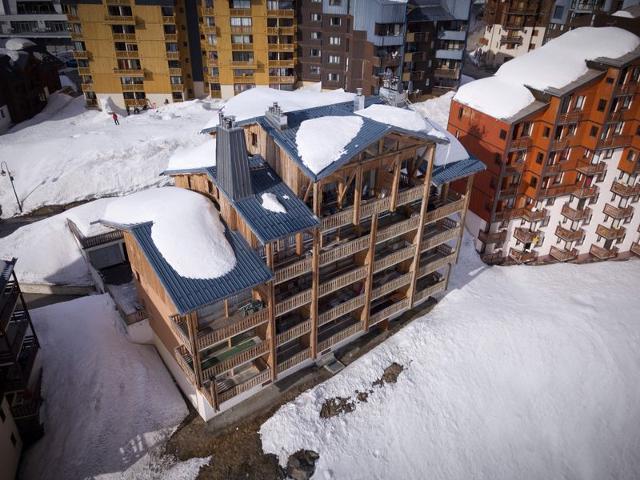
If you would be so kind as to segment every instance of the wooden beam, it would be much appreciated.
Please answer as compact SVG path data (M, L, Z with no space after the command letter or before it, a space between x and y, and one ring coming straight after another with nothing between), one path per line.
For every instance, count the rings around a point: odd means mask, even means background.
M306 189L305 193L303 197L303 201L306 203L308 200L313 190L313 187L314 183L310 181Z
M318 345L318 311L319 289L320 249L320 229L314 229L313 234L312 259L312 267L311 271L312 275L312 286L310 310L311 327L310 342L311 358L315 359L318 353L317 349Z
M409 308L412 308L414 304L415 294L419 268L421 252L422 238L424 229L425 219L428 207L431 179L435 149L435 144L431 144L426 152L427 156L427 170L424 179L423 193L420 214L420 220L417 232L417 237L415 242L416 250L412 264L412 270L413 274L408 293L409 297Z
M219 411L219 402L216 385L215 378L214 378L210 380L209 389L210 395L214 403L213 407L215 411Z
M374 265L375 261L375 252L378 221L378 214L374 213L372 217L371 224L370 238L367 256L367 276L365 282L365 297L364 306L361 315L361 320L363 331L367 331L369 327L370 309L372 290Z
M400 179L401 167L401 163L399 155L395 161L392 187L390 203L390 211L394 211L396 210Z
M277 374L276 341L276 326L275 299L274 282L270 281L266 284L267 290L267 305L269 316L269 320L267 326L266 338L269 343L269 348L268 363L271 370L271 380L275 381ZM265 248L266 260L267 266L273 270L274 266L274 260L273 243L266 243Z
M203 376L201 365L200 355L196 341L198 328L197 326L198 322L196 312L190 312L185 317L188 333L190 346L193 353L193 365L196 381L196 385L198 388L202 388Z
M362 166L358 166L358 168L356 171L355 187L354 202L354 211L353 224L357 226L360 222L360 212L362 192L363 175L362 170Z
M455 263L457 263L463 239L465 228L465 222L471 195L472 187L473 183L474 175L470 175L467 179L465 194L464 208L463 208L460 221L461 223L460 229L460 233L456 242L456 246Z
M298 232L295 237L296 245L296 254L299 256L303 254L304 250L304 237L302 232Z

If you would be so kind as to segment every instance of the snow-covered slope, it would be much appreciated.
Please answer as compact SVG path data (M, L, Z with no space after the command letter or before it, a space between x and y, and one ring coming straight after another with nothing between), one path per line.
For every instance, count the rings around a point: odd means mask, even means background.
M169 178L160 176L173 152L180 147L199 146L207 139L198 133L204 124L216 115L217 102L197 100L158 107L158 111L150 111L135 115L120 117L120 126L115 126L110 116L103 112L85 109L82 96L74 99L62 94L53 94L46 109L31 120L21 123L0 138L0 158L6 160L15 177L15 184L26 213L46 205L58 205L108 195L129 193L148 187L167 183ZM18 214L18 209L7 177L0 177L0 194L1 216L5 218Z
M122 330L122 324L108 295L87 297L32 310L33 321L42 346L44 413L45 436L26 453L23 476L27 480L99 478L162 478L148 467L131 475L127 470L149 460L144 457L154 446L166 439L188 412L182 397L153 346L133 344L129 342ZM194 478L193 474L181 478Z
M445 94L422 102L413 103L410 107L419 113L424 117L436 123L445 129L447 128L451 101L455 93L456 92L449 92Z
M637 380L640 363L640 325L638 292L640 264L637 260L583 265L564 264L542 267L487 267L480 262L468 237L448 293L430 314L412 323L328 381L308 391L286 405L260 428L264 451L277 454L284 465L288 456L301 448L314 450L320 454L314 479L384 479L388 478L446 480L488 479L492 480L569 478L582 479L637 479L640 473L640 384ZM325 399L338 396L355 398L355 390L373 389L366 402L356 402L355 411L326 419L318 415ZM394 361L404 366L397 383L371 388L371 384Z

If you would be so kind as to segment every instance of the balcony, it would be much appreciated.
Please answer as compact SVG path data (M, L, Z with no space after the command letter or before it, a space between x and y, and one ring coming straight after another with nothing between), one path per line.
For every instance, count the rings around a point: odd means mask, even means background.
M295 14L295 13L294 9L290 8L288 9L268 9L267 14L268 18L269 17L294 18Z
M640 242L635 242L631 244L630 250L631 252L638 256L640 256Z
M518 184L509 184L499 190L498 193L499 198L505 198L512 197L518 194L519 186Z
M76 32L72 31L70 34L72 42L73 41L82 41L83 39L83 33L81 32Z
M88 82L86 83L82 83L81 86L81 90L84 92L89 91L93 91L94 87L94 85L92 82Z
M6 369L6 373L4 378L3 387L4 392L9 392L27 389L32 370L39 350L39 346L33 335L26 335L22 343L22 347L17 359L17 362Z
M559 185L557 186L550 186L544 189L540 189L539 198L543 199L547 198L563 196L570 195L576 191L576 185Z
M408 219L394 223L386 227L379 230L376 237L376 243L381 243L412 231L418 228L420 221L419 215L416 215Z
M614 93L617 97L617 95L627 95L635 93L638 89L638 84L632 81L622 85L616 85Z
M98 104L97 99L93 99L87 98L85 100L85 104L86 108L90 108L90 109L99 107L98 106Z
M610 137L605 139L600 139L597 144L597 148L619 148L626 147L630 145L633 137L630 135L614 135Z
M251 34L253 31L252 26L231 26L231 33L234 34ZM208 32L211 33L216 33L217 29L214 31Z
M549 150L553 151L556 150L562 150L568 148L570 144L569 140L569 136L561 139L555 139L550 142Z
M404 242L393 246L392 248L396 248L399 245L406 245L406 246L398 248L385 255L375 260L373 268L374 273L379 272L406 260L411 259L415 256L416 247L412 244L408 244L408 242Z
M366 265L361 267L358 267L319 285L318 293L319 297L327 295L363 279L367 276L367 269Z
M635 209L631 206L623 207L616 207L608 203L604 207L603 211L606 215L611 217L615 219L623 219L632 217Z
M365 295L359 291L352 289L348 289L343 292L339 292L335 298L331 298L326 306L331 307L319 313L318 320L318 325L320 326L344 316L365 305Z
M142 84L122 84L121 87L123 92L131 92L136 91L143 92L144 90L144 85Z
M525 150L530 147L532 142L531 137L527 136L523 137L520 137L516 139L512 139L509 144L509 151L512 152L512 151Z
M603 174L606 168L606 164L602 161L595 164L585 162L579 164L576 168L576 170L584 175L589 176L599 175Z
M311 331L311 320L310 319L303 321L292 327L282 332L277 334L276 341L277 345L282 345L292 340L308 333Z
M91 71L89 67L78 67L77 70L79 75L91 75Z
M184 90L184 85L182 84L171 83L171 91L174 92L183 92Z
M147 106L149 102L146 98L144 99L126 99L125 97L124 101L125 105L131 107L144 107L146 104Z
M144 71L141 67L139 68L114 68L113 70L114 74L122 76L144 77Z
M428 37L428 34L423 32L410 32L406 34L406 42L409 43L417 43L426 42Z
M166 54L166 58L169 60L180 60L180 52L178 51L167 51Z
M252 51L254 47L254 43L232 43L231 48L232 46L232 50L239 51Z
M253 337L241 341L236 345L212 352L202 362L202 368L203 380L211 379L218 375L264 355L269 352L269 342L264 341L258 337Z
M214 16L215 14L215 8L213 7L201 7L201 15L206 16Z
M514 231L513 236L519 241L525 244L532 243L535 239L540 237L541 231L533 231L523 228L518 227Z
M115 55L117 59L135 59L139 58L139 54L138 51L116 50Z
M567 229L559 225L558 225L555 231L555 235L564 240L568 242L578 242L584 238L584 230L580 228L576 230Z
M165 41L170 42L177 42L178 40L178 36L177 34L173 34L165 33L164 35Z
M176 19L175 15L171 15L167 16L162 16L162 23L165 24L174 24L176 23Z
M629 185L622 183L618 181L613 181L611 188L611 192L612 192L623 197L629 197L636 196L640 195L640 183L635 185Z
M276 304L276 316L279 316L289 312L303 305L308 304L311 300L311 289L309 289L298 293Z
M398 302L395 302L379 311L370 315L369 320L369 327L373 326L383 321L408 309L410 305L409 304L409 299L405 298Z
M291 26L287 26L289 27L267 27L267 35L285 35L290 36L295 35L295 27Z
M213 34L218 35L218 28L214 25L206 25L206 24L201 26L202 33L205 34ZM251 33L251 27L232 27L232 33ZM233 29L241 29L243 28L249 28L248 32L234 32Z
M580 221L585 220L589 218L591 214L591 209L588 207L584 207L581 209L575 209L570 206L570 203L565 203L560 211L562 215L570 220L575 221Z
M435 272L426 277L420 278L416 284L416 292L414 296L414 305L421 302L434 295L445 290L446 288L446 278L436 272Z
M434 71L434 76L436 77L457 80L460 76L460 68L436 68Z
M575 110L565 113L560 113L558 116L558 122L559 124L580 122L583 116L583 110Z
M595 197L598 193L598 186L592 186L590 187L584 187L578 188L574 191L572 193L573 196L579 199L586 199Z
M436 223L425 226L421 247L421 253L425 251L433 248L448 241L455 239L460 235L460 229L458 223L448 218L446 218Z
M503 44L520 45L524 42L522 36L518 35L502 35L499 43Z
M11 319L17 303L19 295L17 284L12 282L6 286L4 292L0 292L0 332L4 332L8 324Z
M17 362L19 353L20 353L29 325L28 319L24 311L20 311L15 313L12 317L6 328L4 337L8 343L3 343L3 349L0 350L0 365L7 365ZM5 345L9 347L5 349Z
M448 199L451 200L441 205L435 204L435 209L427 211L425 218L425 223L431 223L460 211L464 208L464 198L460 198L456 200Z
M311 358L311 350L308 348L301 350L286 358L281 361L278 358L277 370L279 374Z
M578 254L578 250L574 248L571 250L561 249L554 246L551 246L549 255L560 262L565 262L577 259Z
M113 33L113 39L119 41L126 41L135 42L136 40L136 35L133 33Z
M455 262L456 253L454 249L447 245L439 245L439 246L423 255L420 260L420 262L417 277L421 278L446 266Z
M353 240L333 247L329 249L330 246L324 247L328 249L320 254L320 265L322 266L352 255L368 248L370 241L370 235L366 235ZM310 259L308 261L310 267Z
M137 22L135 16L127 16L105 15L105 23L113 25L127 25L125 24L135 25Z
M216 388L218 391L218 400L221 404L240 394L266 382L271 379L271 371L269 367L267 367L261 372L255 365L245 371L226 379L216 381ZM255 370L260 372L246 379Z
M524 264L532 262L537 259L537 253L532 251L533 252L521 251L514 248L510 248L509 253L509 257L516 262L520 264Z
M231 67L237 68L252 69L256 69L257 67L257 63L253 60L245 60L241 61L231 61L230 63Z
M273 60L269 59L268 62L269 67L293 68L294 68L295 64L295 60L296 59L292 58L291 59L277 60Z
M285 84L294 84L295 82L295 76L291 75L287 76L269 76L269 81L270 83Z
M595 257L600 260L605 260L617 257L618 251L618 247L612 247L609 249L601 247L595 244L592 244L589 253Z
M328 328L327 328L325 332L320 332L318 339L318 351L322 352L332 347L342 341L356 334L362 330L362 326L360 322L352 319L348 319L346 320ZM344 325L349 325L345 328L340 328Z
M74 51L73 54L73 58L78 59L80 59L89 60L91 56L89 51L84 50L82 51Z
M181 68L169 68L169 74L173 76L182 76L183 73Z
M495 216L493 221L500 221L521 218L529 222L534 222L543 220L548 215L548 211L546 209L534 210L523 207L524 208L512 209L507 210L500 212L496 212Z
M295 51L296 45L292 43L269 43L267 48L271 51L282 52L291 52Z
M622 239L626 233L626 229L623 227L615 228L604 226L606 225L599 224L596 229L596 234L599 236L604 238L608 240L615 240Z

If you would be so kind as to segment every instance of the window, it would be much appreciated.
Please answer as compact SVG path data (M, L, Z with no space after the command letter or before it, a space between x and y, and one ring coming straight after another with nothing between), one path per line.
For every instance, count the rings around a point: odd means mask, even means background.
M321 51L320 49L316 49L312 48L311 50L310 48L310 56L313 57L320 57L321 55Z
M554 10L553 18L557 19L561 19L563 15L564 10L564 6L556 6Z
M614 82L614 78L610 77L607 77L606 79L606 83L609 84L613 84Z
M339 74L333 73L329 73L327 77L329 81L333 81L335 82L339 81L340 77Z
M536 157L536 163L541 164L543 163L544 155L543 153L538 153Z
M334 64L340 64L340 56L334 55L329 55L328 60L329 63Z
M501 129L499 135L501 140L502 139L506 139L506 131L503 129Z
M458 119L461 119L463 115L464 111L463 107L460 107L458 111Z
M331 36L329 39L329 40L330 45L340 45L341 43L341 38L339 37Z
M598 127L596 126L591 126L589 135L592 137L596 137L598 132Z
M252 35L232 35L232 44L251 44L253 43L252 39L253 41Z
M597 109L598 111L602 112L605 110L607 102L606 99L599 99Z
M331 17L330 22L330 26L336 27L341 25L341 18L339 17Z
M256 133L251 133L251 145L255 147L258 143L258 138Z
M501 162L501 154L497 153L496 153L494 157L494 160L496 164L500 164Z
M310 38L314 40L320 40L321 38L321 32L320 32L315 31L310 33Z
M532 34L532 36L538 36L539 31L537 29L533 29Z
M321 14L316 13L312 13L311 16L311 21L315 22L319 22L323 19L322 18Z
M232 8L241 9L247 9L251 7L251 1L249 0L233 0L232 4Z
M341 6L342 4L342 0L329 0L329 5L332 6Z
M537 177L533 176L532 175L530 182L530 186L534 188L537 186Z
M544 127L543 132L543 137L548 138L550 135L550 128L548 127Z
M314 75L320 75L320 66L315 65L311 65L310 68L310 73Z
M231 17L230 20L230 25L233 27L251 27L252 25L252 18L250 17Z
M586 99L586 97L584 96L578 96L575 103L574 109L577 110L582 110L584 106Z

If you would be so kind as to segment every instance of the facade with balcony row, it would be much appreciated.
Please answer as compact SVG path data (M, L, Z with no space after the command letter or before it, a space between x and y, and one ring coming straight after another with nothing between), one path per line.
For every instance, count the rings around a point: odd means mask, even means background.
M451 269L457 258L473 175L483 167L479 161L468 157L449 165L434 165L435 146L448 141L425 130L408 131L367 117L363 96L360 103L344 103L285 113L275 104L264 116L240 121L221 116L219 126L206 130L216 141L215 167L168 171L178 186L204 195L216 206L227 229L226 237L236 256L236 267L223 277L197 281L180 277L164 260L151 240L149 225L122 226L139 294L149 314L158 349L181 386L205 420L249 397L266 386L308 366L374 328L385 328L390 320L446 289ZM361 108L363 125L340 157L319 170L305 165L295 139L303 122L330 116L335 123L358 116ZM273 196L282 209L265 209L265 195ZM376 97L367 99L366 104L380 102Z
M508 118L497 118L485 112L492 110L490 105L471 107L454 99L449 120L449 131L454 132L469 151L483 160L489 169L477 177L470 209L471 228L478 236L478 248L489 263L533 263L600 260L628 257L638 253L640 218L640 115L638 86L640 77L640 38L622 30L613 28L605 33L629 44L629 39L637 46L618 58L599 58L586 61L586 71L573 81L540 90L525 86L532 78L523 79L523 85L533 93L532 102ZM589 42L594 30L578 29L567 34ZM484 82L488 85L495 79L500 79L500 70L496 76ZM553 71L554 61L550 59L547 68ZM511 62L527 61L525 56ZM550 44L537 52L542 55Z

